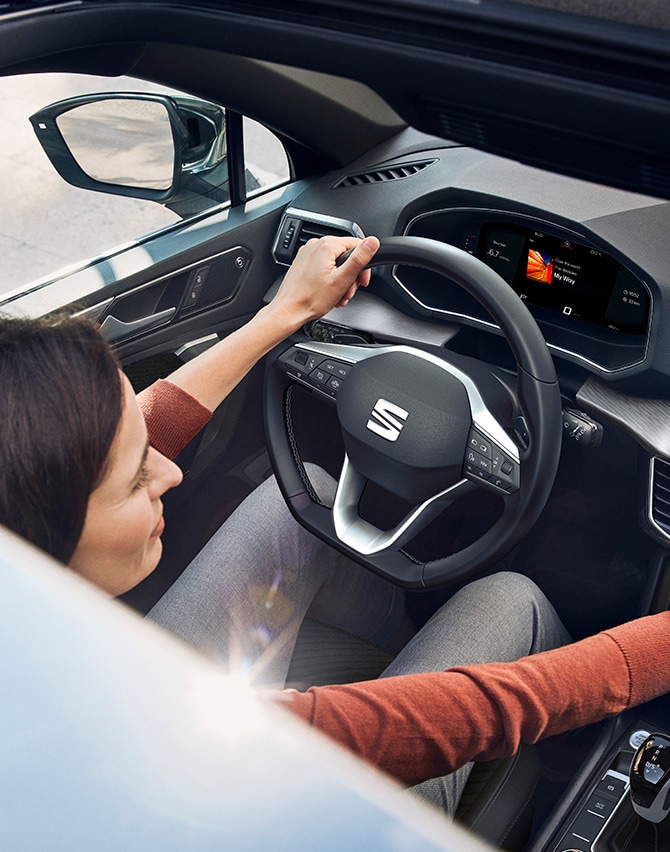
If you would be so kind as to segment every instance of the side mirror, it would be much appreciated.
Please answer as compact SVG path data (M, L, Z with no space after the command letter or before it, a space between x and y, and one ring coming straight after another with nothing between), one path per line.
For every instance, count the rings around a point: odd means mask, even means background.
M225 110L213 104L193 98L137 93L104 93L76 97L61 101L44 108L30 117L31 124L46 154L62 178L72 185L95 191L151 200L166 205L181 215L188 215L229 200Z

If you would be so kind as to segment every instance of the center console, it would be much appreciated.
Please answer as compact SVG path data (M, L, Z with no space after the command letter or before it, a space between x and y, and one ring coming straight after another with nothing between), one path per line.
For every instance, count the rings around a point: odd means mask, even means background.
M637 750L652 732L670 736L670 695L626 713L608 723L595 746L590 758L566 791L561 802L543 830L527 848L526 852L624 852L645 852L656 849L670 850L670 818L655 824L643 818L634 811L630 791L631 762Z

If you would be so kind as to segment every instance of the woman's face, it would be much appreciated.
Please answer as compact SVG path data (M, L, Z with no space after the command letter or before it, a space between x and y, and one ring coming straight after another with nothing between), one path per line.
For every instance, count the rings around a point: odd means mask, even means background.
M122 416L109 455L105 477L90 496L83 531L69 564L71 568L114 597L131 589L152 572L158 564L162 550L161 536L164 526L161 496L170 488L181 483L182 474L178 466L148 445L146 426L130 383L123 375L124 394Z

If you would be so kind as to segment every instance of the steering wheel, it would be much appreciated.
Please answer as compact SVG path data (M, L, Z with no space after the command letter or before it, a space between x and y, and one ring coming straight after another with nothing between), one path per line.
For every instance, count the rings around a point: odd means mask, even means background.
M472 294L498 324L516 359L516 383L506 387L483 362L430 346L330 344L312 341L281 344L268 358L265 381L265 422L268 447L279 486L292 514L308 530L370 569L407 588L421 589L445 585L480 573L507 554L535 523L550 493L558 463L562 430L560 391L552 359L538 326L521 300L498 274L472 255L437 241L415 237L385 238L369 266L412 265L443 274ZM296 384L335 400L346 454L333 507L323 506L312 487L299 454L292 423L292 394ZM425 563L409 555L403 547L447 506L479 487L497 493L504 504L499 517L483 535L459 551ZM360 516L360 499L369 480L412 506L404 518L390 530L382 530Z

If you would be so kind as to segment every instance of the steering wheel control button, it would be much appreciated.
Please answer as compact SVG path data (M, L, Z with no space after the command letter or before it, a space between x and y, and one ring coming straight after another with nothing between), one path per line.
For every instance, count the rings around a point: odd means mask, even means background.
M332 399L336 399L338 394L351 370L353 365L344 361L331 358L324 359L323 355L293 346L280 356L280 360L287 374L304 384L320 391Z
M487 481L490 479L490 475L485 471L475 465L466 465L466 473L472 478L480 480Z
M326 360L319 365L321 369L340 379L345 379L351 369L351 365L345 363L332 360Z
M323 370L318 368L309 373L309 378L319 385L324 385L330 380L330 375Z
M490 440L475 429L471 429L468 438L468 447L465 455L464 472L469 478L487 482L495 489L500 492L509 493L519 488L519 465L509 458Z
M471 430L468 442L468 447L481 455L485 456L490 459L492 458L492 444L490 441L475 430Z

